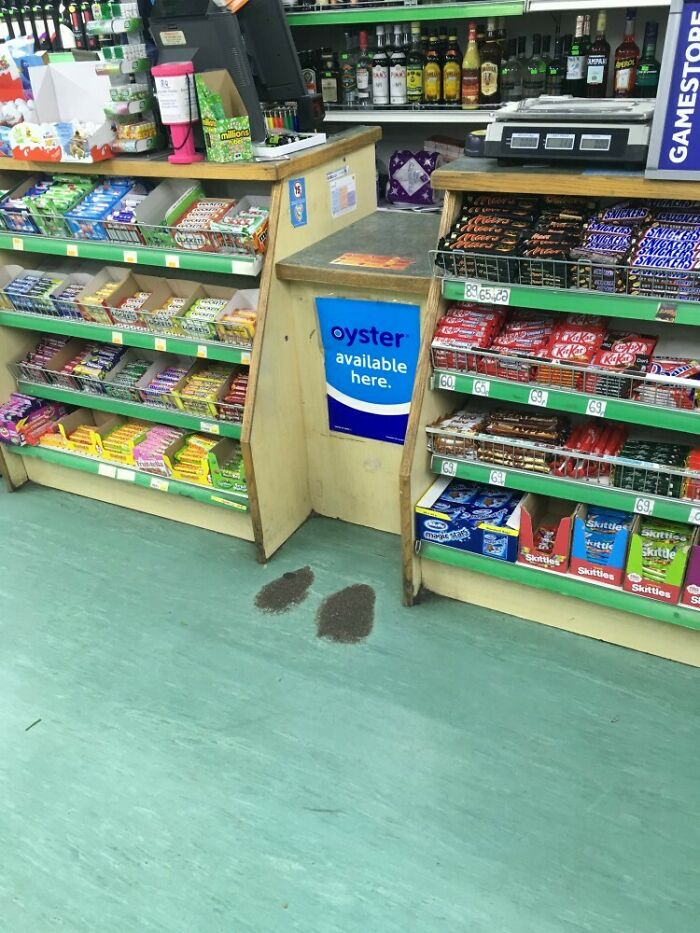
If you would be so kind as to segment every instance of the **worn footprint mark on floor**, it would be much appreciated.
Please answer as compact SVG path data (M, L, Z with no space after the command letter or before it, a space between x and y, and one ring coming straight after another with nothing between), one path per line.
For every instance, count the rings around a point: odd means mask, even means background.
M362 641L371 633L373 627L376 596L373 588L365 584L355 584L338 591L325 599L317 613L317 637L328 639L338 643L350 644Z
M286 573L261 588L255 599L255 604L258 609L271 614L281 614L300 604L306 599L309 590L314 581L314 574L310 567L306 566L295 571Z

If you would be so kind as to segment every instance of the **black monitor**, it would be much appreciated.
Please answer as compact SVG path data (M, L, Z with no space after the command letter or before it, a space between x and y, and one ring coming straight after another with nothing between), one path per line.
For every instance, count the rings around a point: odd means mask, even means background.
M166 63L192 60L196 72L223 68L230 72L249 115L253 141L263 141L265 137L265 123L259 101L297 100L301 130L312 130L319 125L323 117L323 110L306 90L294 44L281 0L250 0L235 14L220 8L208 0L155 0L150 16L150 30L159 52L158 63Z

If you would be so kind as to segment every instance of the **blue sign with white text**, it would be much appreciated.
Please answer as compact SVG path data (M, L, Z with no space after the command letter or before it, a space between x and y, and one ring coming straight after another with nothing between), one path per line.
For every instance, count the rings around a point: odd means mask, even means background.
M666 115L658 162L659 169L682 171L700 171L700 2L685 2L683 6L670 83L668 90Z
M420 309L417 305L335 298L317 298L316 302L324 353L330 430L403 445L407 425L420 340Z
M290 207L290 216L292 227L298 227L304 226L308 223L306 192L305 185L305 178L298 178L290 179L288 183Z

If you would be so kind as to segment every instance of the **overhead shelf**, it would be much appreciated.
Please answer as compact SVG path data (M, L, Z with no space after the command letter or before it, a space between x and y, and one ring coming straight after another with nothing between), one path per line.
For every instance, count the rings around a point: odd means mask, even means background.
M612 9L627 10L628 4L619 0L526 0L526 12L559 12L589 10ZM636 8L657 7L670 7L670 0L639 0L635 4Z
M257 276L262 268L264 257L161 249L137 245L129 245L108 241L77 240L66 238L55 238L30 235L17 235L11 232L0 232L0 248L63 257L93 259L112 263L116 262L173 269L240 275Z
M578 598L596 604L700 631L700 611L677 605L671 605L626 592L621 589L577 578L570 575L530 567L520 564L507 562L470 553L442 545L426 542L420 542L420 554L422 558L443 563L451 566L481 573L514 583L519 583L564 595Z
M17 384L20 392L50 400L79 407L83 407L186 429L240 440L242 424L197 416L175 408L161 407L114 398L108 395L88 393L20 379Z
M249 365L251 360L251 350L213 341L205 342L180 337L160 336L146 332L134 330L122 330L117 326L108 326L58 317L38 315L0 309L0 326L5 326L48 333L62 334L73 337L198 358L209 359L237 364Z
M496 466L479 462L469 462L433 455L431 465L433 472L446 476L580 502L690 524L700 525L700 504L640 493L619 488Z
M524 0L505 0L505 2L480 2L460 4L444 3L418 5L414 4L392 6L388 4L364 6L360 4L330 6L318 4L314 10L287 13L287 18L290 26L305 26L386 23L417 21L447 21L485 17L513 16L523 14L525 5Z
M604 316L642 321L663 321L668 323L671 316L677 324L700 325L700 303L670 299L663 299L624 294L615 294L571 288L562 289L514 284L506 285L483 280L444 278L442 286L443 296L447 299L461 301L467 299L531 309Z
M141 487L175 495L183 496L207 504L243 512L248 511L248 499L246 495L189 483L166 477L155 476L129 467L125 467L75 454L43 447L15 447L5 446L4 451L18 456L35 458L55 465L133 484Z
M633 401L559 389L543 384L526 384L487 376L458 374L447 370L435 370L431 388L529 405L534 404L541 408L611 419L615 421L687 432L694 434L700 433L700 412L654 406ZM533 402L533 392L537 396Z
M386 124L399 123L403 125L407 123L431 123L468 125L489 123L493 121L495 110L465 110L458 108L413 109L409 108L384 109L367 107L355 109L327 109L324 122L331 123L377 123Z

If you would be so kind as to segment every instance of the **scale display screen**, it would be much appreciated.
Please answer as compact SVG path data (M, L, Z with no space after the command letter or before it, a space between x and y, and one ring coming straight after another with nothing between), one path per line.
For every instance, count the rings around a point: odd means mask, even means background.
M510 146L514 149L524 149L531 150L539 148L540 139L540 135L536 133L532 134L528 133L513 133L510 138Z
M575 140L576 138L574 134L550 134L548 133L545 139L545 149L550 150L573 150L575 145Z

